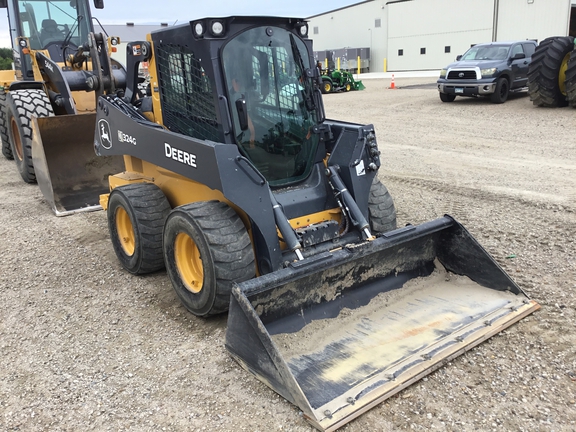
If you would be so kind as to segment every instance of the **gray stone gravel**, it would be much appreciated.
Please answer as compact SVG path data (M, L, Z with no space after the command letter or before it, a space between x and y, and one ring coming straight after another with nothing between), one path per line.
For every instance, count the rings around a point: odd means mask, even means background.
M329 118L375 124L383 162L380 177L395 198L400 224L422 222L449 213L462 223L530 296L541 304L541 310L460 357L343 427L343 431L444 430L576 431L576 138L576 111L569 109L537 109L524 94L515 95L503 105L493 105L487 100L458 99L452 104L442 104L432 84L432 79L396 79L397 90L387 90L388 80L365 80L366 91L326 95L325 102ZM179 303L164 272L144 277L133 276L121 269L110 245L104 211L59 218L53 217L37 186L21 183L13 162L1 159L0 168L0 431L213 431L311 431L297 409L239 368L223 349L226 316L205 320L190 316Z

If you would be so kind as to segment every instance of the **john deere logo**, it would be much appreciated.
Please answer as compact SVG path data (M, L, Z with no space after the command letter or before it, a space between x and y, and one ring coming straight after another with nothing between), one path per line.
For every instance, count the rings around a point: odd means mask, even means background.
M99 132L100 142L103 148L108 149L112 148L112 143L111 139L110 128L109 124L106 120L102 119L98 121L98 128Z

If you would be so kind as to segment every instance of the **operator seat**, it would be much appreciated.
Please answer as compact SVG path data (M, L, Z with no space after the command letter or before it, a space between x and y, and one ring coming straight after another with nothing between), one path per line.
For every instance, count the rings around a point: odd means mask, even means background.
M42 22L40 35L42 40L45 45L48 40L58 40L63 38L63 33L58 29L58 25L55 20L49 19L44 19Z

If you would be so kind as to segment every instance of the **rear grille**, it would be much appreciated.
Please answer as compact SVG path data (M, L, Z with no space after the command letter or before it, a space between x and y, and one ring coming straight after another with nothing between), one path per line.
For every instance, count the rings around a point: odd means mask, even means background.
M448 73L448 79L477 79L476 71L474 70L453 70Z
M197 138L219 141L220 134L216 111L211 85L211 81L195 56L186 46L160 43L156 45L157 62L162 100L162 109L164 120L164 125L171 131Z

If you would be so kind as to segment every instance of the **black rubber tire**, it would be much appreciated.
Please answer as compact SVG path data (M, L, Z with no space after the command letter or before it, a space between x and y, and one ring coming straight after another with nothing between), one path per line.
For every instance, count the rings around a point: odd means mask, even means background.
M570 55L574 48L574 38L570 36L565 36L561 37L553 37L543 40L536 49L532 57L528 73L528 93L534 105L544 107L560 107L568 105L565 89L564 76L566 70L566 63Z
M216 201L204 201L181 206L173 209L166 221L164 229L164 257L168 274L176 293L188 311L197 316L208 316L225 312L229 307L232 282L241 282L255 277L255 263L253 250L249 235L242 221L235 211L225 203ZM195 293L183 280L181 273L182 266L195 267L188 264L190 256L176 255L180 249L177 244L177 237L189 242L199 255L195 261L199 270L200 285Z
M117 187L111 192L108 203L107 215L110 237L115 252L122 266L132 274L144 274L164 269L164 259L162 243L164 222L172 209L166 197L159 187L151 183L138 183Z
M0 90L0 136L2 147L2 153L6 159L11 160L13 159L13 155L9 138L8 133L8 128L6 108L6 98L7 96L5 90Z
M332 83L328 80L323 80L322 83L322 93L327 94L332 92L333 90L333 88Z
M574 108L576 108L576 49L572 51L567 67L566 71L565 88L569 105Z
M442 102L452 102L455 100L456 96L457 95L451 94L449 94L440 92L439 94Z
M376 176L371 186L368 204L369 214L369 221L372 234L384 233L393 230L397 228L396 211L393 199L387 189Z
M491 102L495 104L501 104L505 102L508 98L509 92L509 84L507 79L503 77L500 77L497 82L494 93L491 96Z
M50 101L43 90L16 90L8 92L6 103L7 109L6 114L6 122L8 129L9 139L13 156L22 178L26 183L36 183L36 178L33 165L32 154L32 128L31 123L33 115L38 118L52 116L54 115Z

